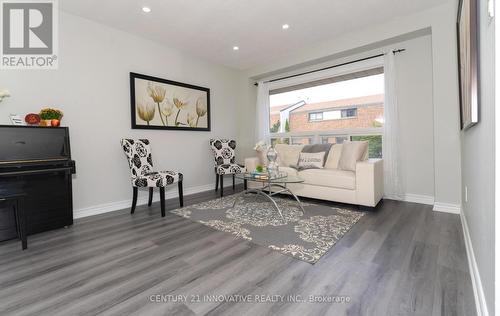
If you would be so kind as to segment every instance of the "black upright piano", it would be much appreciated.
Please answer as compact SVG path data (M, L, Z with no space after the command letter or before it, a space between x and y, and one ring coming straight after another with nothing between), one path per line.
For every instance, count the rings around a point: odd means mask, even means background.
M28 235L68 226L73 224L72 176L75 172L75 163L71 158L69 132L68 127L61 127L55 128L47 127L14 126L0 125L0 194L23 191L25 195L24 209L26 214ZM0 206L0 241L17 237L15 218L12 209Z

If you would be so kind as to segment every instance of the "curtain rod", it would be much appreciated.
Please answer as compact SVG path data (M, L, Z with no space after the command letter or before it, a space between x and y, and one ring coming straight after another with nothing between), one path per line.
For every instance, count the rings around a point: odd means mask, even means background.
M379 54L363 58L343 63L318 69L305 72L274 79L266 81L264 82L266 83L279 81L300 76L317 72L335 68L342 66L367 60L383 56L386 54L382 53L380 54ZM403 52L407 49L398 49L396 50L392 50L393 54ZM258 82L253 85L258 86Z

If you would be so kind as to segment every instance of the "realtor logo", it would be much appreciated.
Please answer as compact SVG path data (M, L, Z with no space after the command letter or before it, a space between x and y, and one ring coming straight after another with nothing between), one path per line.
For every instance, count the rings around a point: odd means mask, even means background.
M8 69L53 69L57 68L57 6L56 0L31 1L13 0L3 0L1 2L2 31L0 63L1 68Z

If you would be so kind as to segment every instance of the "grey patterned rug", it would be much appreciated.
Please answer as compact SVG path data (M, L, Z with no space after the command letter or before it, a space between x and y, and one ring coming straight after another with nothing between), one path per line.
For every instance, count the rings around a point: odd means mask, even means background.
M235 236L272 249L301 260L315 264L331 247L336 244L365 213L328 206L302 202L305 212L304 216L294 199L282 198L275 198L283 213L285 221L281 218L271 203L263 197L252 195L246 195L241 197L233 210L232 206L236 196L228 196L221 199L216 199L171 211L172 213L200 223L220 231L230 233Z

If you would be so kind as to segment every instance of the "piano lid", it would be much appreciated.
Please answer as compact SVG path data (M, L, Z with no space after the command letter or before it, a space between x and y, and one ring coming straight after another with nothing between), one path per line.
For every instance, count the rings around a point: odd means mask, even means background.
M51 161L64 160L70 159L69 137L68 128L37 127L23 126L14 126L0 125L0 164L4 164L30 162Z

